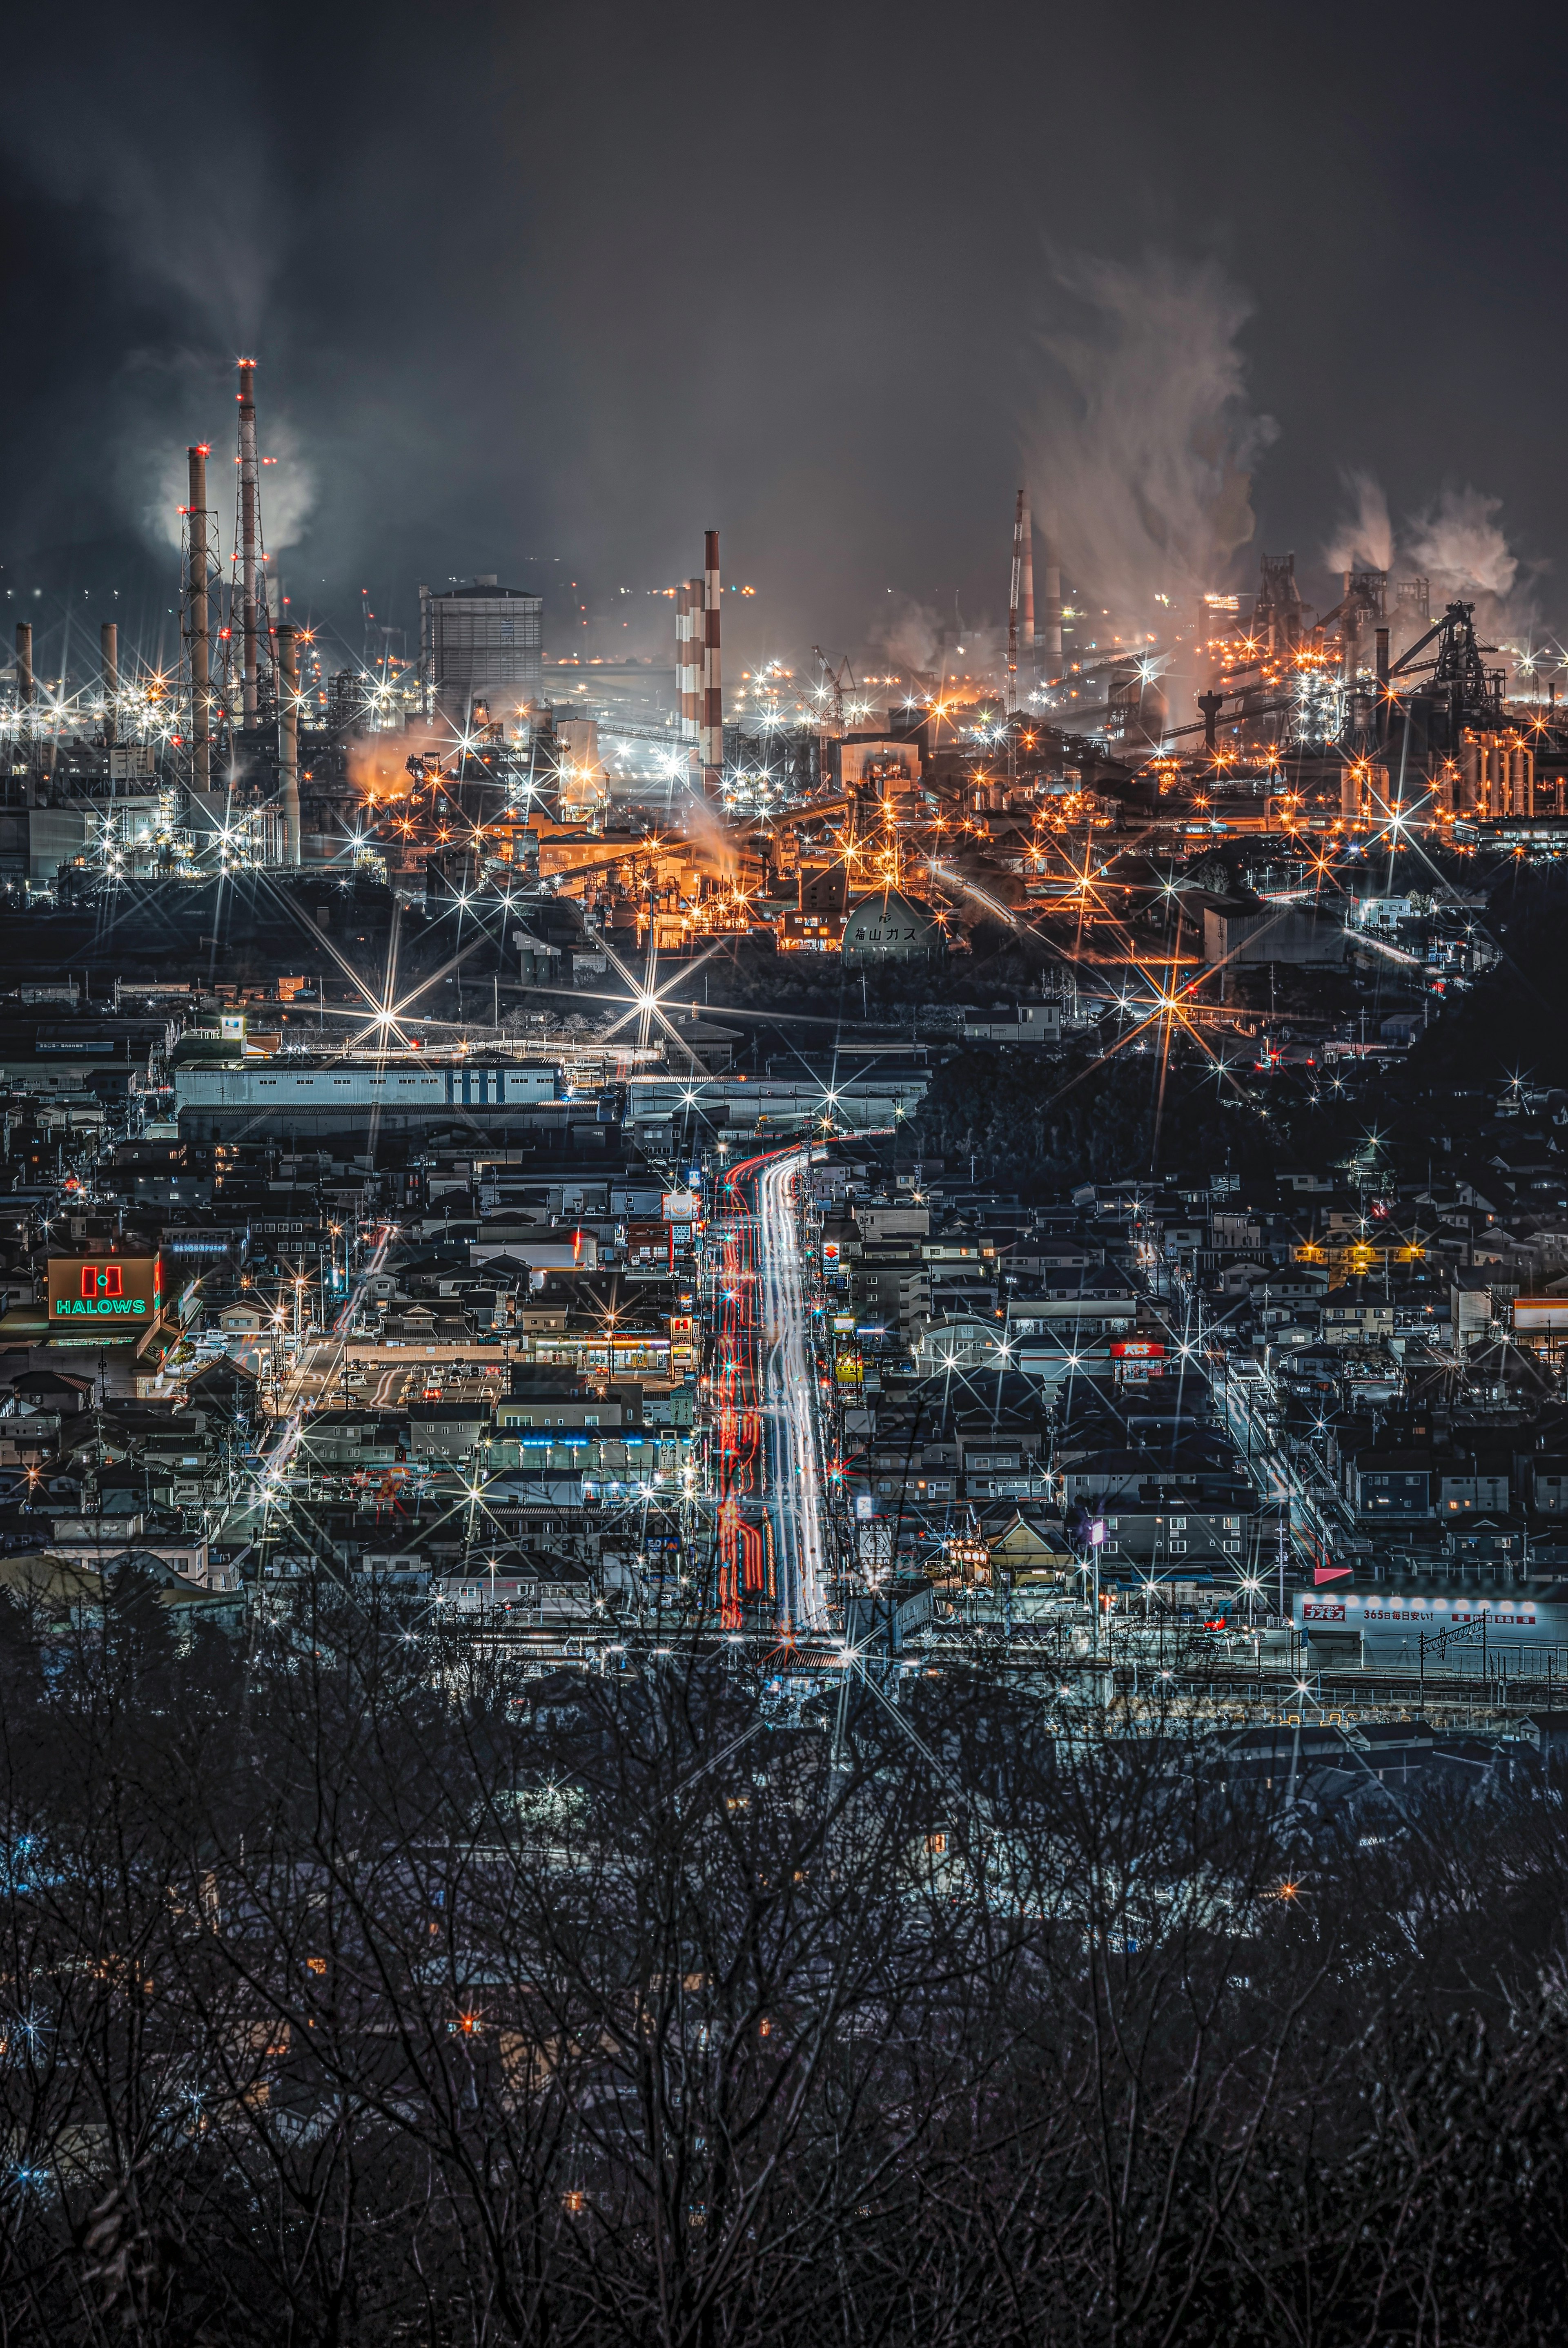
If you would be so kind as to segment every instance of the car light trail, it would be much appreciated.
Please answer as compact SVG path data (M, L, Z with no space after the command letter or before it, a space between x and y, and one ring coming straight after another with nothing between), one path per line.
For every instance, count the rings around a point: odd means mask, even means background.
M719 1402L721 1612L726 1622L738 1625L744 1597L774 1596L780 1628L794 1633L825 1622L826 1552L825 1488L808 1340L809 1314L798 1226L798 1185L811 1158L808 1146L743 1160L726 1179L723 1196L731 1218L723 1242Z

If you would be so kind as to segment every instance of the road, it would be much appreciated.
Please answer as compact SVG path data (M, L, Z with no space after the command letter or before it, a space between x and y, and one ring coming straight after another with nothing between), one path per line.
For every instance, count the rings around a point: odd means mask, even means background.
M1214 1377L1214 1389L1225 1409L1229 1432L1237 1450L1261 1481L1266 1502L1285 1509L1292 1541L1306 1561L1317 1568L1331 1564L1337 1552L1338 1528L1301 1470L1299 1463L1276 1431L1282 1414L1279 1398L1261 1368L1249 1364L1244 1376L1235 1362ZM1267 1581L1274 1560L1260 1554L1255 1570ZM1274 1409L1273 1424L1264 1418L1262 1406L1266 1400ZM1329 1511L1338 1504L1328 1495Z
M368 1279L382 1269L396 1227L384 1222L371 1253L354 1276L351 1289L330 1327L303 1338L296 1360L287 1370L271 1410L270 1422L260 1441L262 1490L276 1498L291 1468L302 1424L312 1410L339 1400L353 1400L343 1384L345 1345Z
M754 1157L735 1167L726 1179L719 1204L713 1306L715 1340L712 1390L715 1406L714 1470L719 1507L720 1610L726 1626L740 1628L747 1609L771 1603L779 1630L789 1634L824 1626L826 1619L827 1539L825 1478L818 1428L806 1272L799 1245L798 1184L810 1161L809 1146Z
M774 1534L781 1626L795 1632L825 1626L828 1563L826 1492L819 1430L816 1374L810 1340L810 1307L805 1264L800 1245L799 1186L812 1161L809 1147L765 1159L756 1179L761 1304L765 1365L765 1498Z
M1349 1529L1342 1506L1330 1487L1314 1488L1323 1471L1305 1445L1293 1446L1278 1433L1285 1414L1281 1398L1262 1365L1227 1354L1218 1334L1226 1314L1205 1328L1204 1308L1187 1278L1178 1275L1153 1291L1171 1306L1185 1305L1179 1325L1183 1340L1192 1340L1225 1417L1227 1432L1249 1472L1259 1479L1265 1504L1285 1509L1290 1540L1303 1560L1317 1569L1334 1562L1341 1529ZM1254 1560L1253 1573L1268 1588L1276 1566L1276 1553L1261 1551ZM1303 1474L1300 1453L1307 1454L1310 1472ZM1171 1326L1179 1326L1173 1309Z

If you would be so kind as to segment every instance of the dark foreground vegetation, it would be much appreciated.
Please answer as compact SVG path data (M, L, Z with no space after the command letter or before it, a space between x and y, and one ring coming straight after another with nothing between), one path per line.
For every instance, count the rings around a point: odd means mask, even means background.
M1064 1735L1040 1695L947 1676L906 1686L897 1709L866 1681L772 1715L749 1675L672 1649L619 1678L529 1684L346 1611L282 1622L249 1660L218 1643L179 1658L133 1594L103 1630L48 1651L15 1616L5 1623L0 1930L0 2340L5 2343L1532 2343L1559 2338L1568 2204L1568 1828L1559 1789L1531 1762L1504 1793L1416 1807L1370 1797L1356 1821L1282 1811L1279 1790L1230 1779L1213 1739Z

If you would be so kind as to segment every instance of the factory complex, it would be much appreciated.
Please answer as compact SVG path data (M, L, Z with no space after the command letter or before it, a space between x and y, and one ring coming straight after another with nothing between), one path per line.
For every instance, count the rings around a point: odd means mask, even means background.
M1436 1045L1507 979L1499 887L1548 886L1568 838L1568 736L1538 661L1485 642L1476 605L1385 572L1347 571L1329 610L1306 604L1289 556L1264 556L1253 592L1208 592L1124 638L1045 555L1039 610L1030 501L1015 504L1005 657L856 679L848 658L725 668L721 542L668 595L669 663L558 654L544 598L492 575L419 590L418 656L335 666L265 561L253 364L240 364L234 557L224 573L205 446L188 450L179 663L157 671L103 627L97 675L40 680L26 621L4 688L0 1076L8 1189L0 1197L0 1577L88 1607L116 1559L231 1629L272 1619L321 1574L507 1650L528 1674L602 1666L634 1636L794 1643L808 1677L838 1641L870 1644L892 1675L999 1652L1053 1705L1132 1725L1153 1681L1205 1722L1278 1720L1291 1687L1371 1725L1444 1704L1467 1733L1524 1736L1568 1661L1565 1092L1524 1068L1450 1081Z

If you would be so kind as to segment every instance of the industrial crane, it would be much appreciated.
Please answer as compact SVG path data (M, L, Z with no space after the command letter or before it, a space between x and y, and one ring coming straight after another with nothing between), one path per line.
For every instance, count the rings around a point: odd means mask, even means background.
M845 679L852 694L856 688L849 656L845 654L835 667L820 646L813 645L813 654L823 671L823 685L817 689L825 691L831 683L832 701L832 723L842 735L845 726Z

